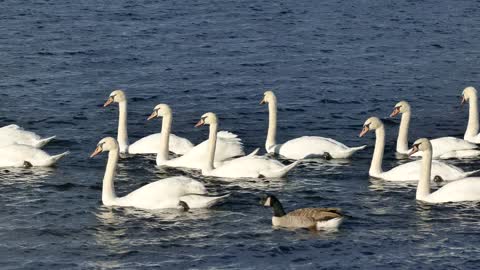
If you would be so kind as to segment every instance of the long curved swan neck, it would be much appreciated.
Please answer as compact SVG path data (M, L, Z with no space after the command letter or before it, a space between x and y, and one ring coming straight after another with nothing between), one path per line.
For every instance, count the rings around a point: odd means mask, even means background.
M477 135L479 131L478 107L478 103L477 96L475 95L469 98L469 118L467 128L465 133L465 137L473 137Z
M108 155L108 159L104 176L103 180L102 195L102 201L104 205L112 205L114 200L118 198L115 193L114 184L114 179L118 160L119 156L119 152L117 148L116 150L111 150Z
M408 151L408 138L409 126L411 117L411 113L412 112L408 111L402 114L399 128L399 132L397 140L396 148L397 152L402 153L404 153Z
M276 97L273 97L273 101L272 99L268 104L269 110L269 124L268 129L267 138L265 146L267 152L271 152L273 151L272 147L276 145L276 141L277 121L277 102Z
M169 139L171 131L172 115L171 113L168 113L163 116L162 124L161 137L161 148L159 153L158 154L157 159L166 160L168 160L169 148Z
M432 158L432 151L430 148L429 150L423 151L422 160L421 172L420 177L417 188L416 195L416 199L418 200L422 200L430 194L430 180L431 176Z
M117 140L119 144L120 150L122 152L126 152L129 144L128 140L127 123L127 103L126 101L123 101L119 102L119 114L118 131Z
M208 161L206 169L207 171L215 169L214 168L214 162L216 146L217 135L218 123L211 123L209 129L209 134L208 157Z
M385 129L383 125L383 124L375 130L376 138L374 151L373 155L369 172L370 175L374 176L378 175L382 173L382 162L384 153L385 139Z

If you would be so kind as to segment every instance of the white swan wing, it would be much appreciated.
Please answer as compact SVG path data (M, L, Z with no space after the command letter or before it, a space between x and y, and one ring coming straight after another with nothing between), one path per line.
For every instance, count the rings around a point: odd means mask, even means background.
M30 163L34 166L50 166L54 164L62 157L68 154L68 152L55 156L51 156L43 150L39 149L27 145L14 144L6 146L0 148L0 167L22 167L26 161Z
M386 172L382 173L380 176L380 178L391 181L417 181L420 179L421 167L421 160L418 160L399 165ZM448 181L461 179L466 175L464 171L457 167L446 163L437 161L433 161L432 166L431 181L435 176L439 176Z
M434 192L425 198L424 201L435 203L449 202L470 201L476 201L480 200L480 177L473 177L469 178L466 178L453 182L447 184L438 190Z
M154 154L160 152L161 146L161 133L155 133L150 135L149 135L140 139L134 143L129 146L128 151L131 154ZM187 139L177 136L174 134L170 134L169 141L169 151L170 151L176 154L181 155L187 152L193 148L193 144Z
M206 189L203 184L190 178L184 177L171 177L169 178L163 179L146 185L138 189L119 199L119 204L125 206L132 206L145 209L150 209L173 208L177 207L180 197L189 194L206 194Z
M287 158L294 159L301 159L309 157L321 156L326 152L330 154L334 158L347 158L357 150L363 149L365 147L354 148L350 148L345 145L344 144L330 138L321 137L317 136L305 136L290 140L281 145L277 146L277 153Z

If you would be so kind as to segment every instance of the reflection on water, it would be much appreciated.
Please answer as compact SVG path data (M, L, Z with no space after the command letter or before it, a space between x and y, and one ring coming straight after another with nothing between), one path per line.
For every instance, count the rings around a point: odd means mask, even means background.
M19 182L26 182L26 183L30 182L35 183L42 182L42 179L46 178L52 175L56 168L47 167L43 167L21 168L17 168L11 167L13 168L6 168L0 169L0 177L2 184L14 184Z

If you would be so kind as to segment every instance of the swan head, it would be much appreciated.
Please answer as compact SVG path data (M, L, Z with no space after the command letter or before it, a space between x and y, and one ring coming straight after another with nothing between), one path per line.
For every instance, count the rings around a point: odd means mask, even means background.
M154 107L152 114L146 119L149 120L150 120L157 117L163 117L167 115L171 115L171 108L166 104L158 104L158 105Z
M410 156L420 151L424 151L431 150L432 148L430 140L429 140L425 138L422 138L415 141L412 146L412 150L408 153L408 156Z
M195 127L199 127L205 125L217 124L218 122L217 118L215 114L211 112L207 112L209 113L205 113L197 123L195 126Z
M410 111L410 106L408 102L403 100L403 101L398 102L395 106L390 116L390 117L394 117L401 113L411 112Z
M461 103L462 105L466 102L470 100L470 98L477 98L477 92L475 88L471 86L469 86L464 89L462 93L462 99Z
M92 158L100 153L114 150L118 150L119 147L117 142L114 138L110 137L106 137L99 141L95 150L91 155L90 157Z
M276 97L273 91L269 90L265 92L264 91L264 96L261 102L260 103L260 104L264 104L274 102L276 102Z
M363 128L360 134L359 133L359 137L363 137L367 132L371 130L375 130L383 126L383 124L381 120L379 118L375 117L369 117L365 122L363 126Z
M107 100L104 104L104 107L106 107L113 103L114 102L119 103L125 101L126 101L126 96L123 90L113 90L115 91L111 92Z

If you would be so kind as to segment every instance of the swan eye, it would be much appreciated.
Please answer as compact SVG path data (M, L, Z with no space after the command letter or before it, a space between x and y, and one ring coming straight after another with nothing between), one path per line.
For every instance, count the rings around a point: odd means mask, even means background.
M200 118L202 119L200 120L205 121L207 117L207 116L205 116Z
M369 124L365 124L364 127L369 128L370 128L370 124L372 123L367 123Z

